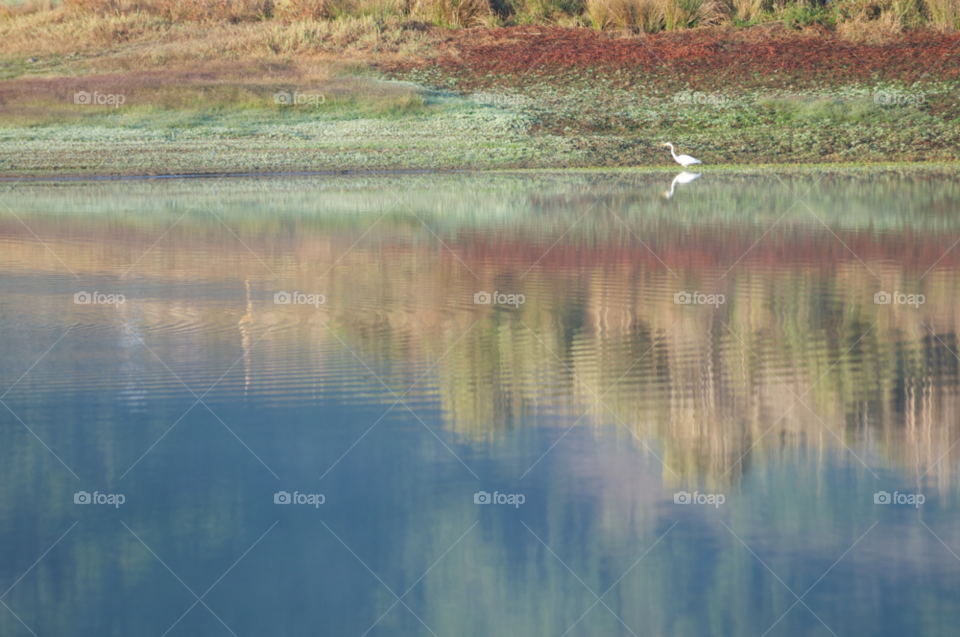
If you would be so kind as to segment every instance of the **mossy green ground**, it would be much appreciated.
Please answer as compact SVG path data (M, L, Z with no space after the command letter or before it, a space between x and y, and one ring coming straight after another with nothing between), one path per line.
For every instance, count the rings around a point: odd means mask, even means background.
M208 100L166 97L148 104L131 100L119 108L68 104L56 113L34 117L24 113L0 123L0 174L5 176L233 173L323 171L422 170L675 166L661 142L670 141L710 165L911 162L953 162L960 158L960 121L953 106L958 86L951 82L928 82L919 87L885 85L829 87L808 86L797 90L676 91L652 81L624 88L617 77L597 75L570 84L541 77L524 83L491 82L489 86L467 86L432 72L414 70L401 78L363 79L365 88L325 96L323 103L281 107L273 103L272 93L246 90Z

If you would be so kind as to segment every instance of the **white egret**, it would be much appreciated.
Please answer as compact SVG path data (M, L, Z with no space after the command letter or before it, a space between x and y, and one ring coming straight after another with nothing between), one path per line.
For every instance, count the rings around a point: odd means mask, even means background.
M674 193L674 188L677 183L686 184L691 182L700 177L701 173L691 173L684 171L677 175L676 175L671 184L669 192L664 192L664 197L668 198L668 199L672 197Z
M678 163L684 167L687 167L696 164L703 164L700 160L688 155L677 155L672 144L668 142L663 144L664 147L669 147L673 158Z

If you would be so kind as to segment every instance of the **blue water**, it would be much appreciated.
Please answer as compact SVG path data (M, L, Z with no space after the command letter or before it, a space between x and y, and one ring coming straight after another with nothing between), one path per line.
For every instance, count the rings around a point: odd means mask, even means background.
M664 197L674 175L343 177L17 185L6 194L0 220L0 603L0 635L54 636L550 635L753 636L956 636L960 610L958 344L959 192L951 176L700 177ZM876 303L880 292L913 295L915 303ZM713 305L674 301L683 292L714 296ZM478 303L480 293L497 293L501 302ZM904 501L883 505L883 492Z

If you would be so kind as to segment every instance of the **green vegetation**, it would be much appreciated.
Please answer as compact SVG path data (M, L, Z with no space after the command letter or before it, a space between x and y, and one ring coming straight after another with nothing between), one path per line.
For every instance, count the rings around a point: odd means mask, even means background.
M454 31L425 24L466 25L476 2L406 3L396 16L392 4L325 3L323 15L297 14L294 5L278 3L257 20L244 18L241 4L226 2L189 6L206 14L173 15L179 3L100 4L78 3L0 18L0 171L6 175L122 174L673 166L660 144L668 139L709 165L910 162L953 162L960 159L960 112L956 38L921 29L897 38L897 56L890 45L842 40L871 34L847 29L858 14L842 1L823 7L738 0L729 6L710 0L613 1L539 0L537 5L511 0L492 6L489 23L527 23L527 27ZM729 23L766 25L738 30L721 27L673 34L639 35L636 30L676 29ZM829 11L837 32L827 35L819 25L799 34L780 24L788 18L799 26L824 19ZM77 104L79 94L122 95L122 104ZM614 35L583 28L560 29L536 22L620 28ZM902 3L888 5L904 24L919 25L909 12ZM883 7L870 24L889 25Z
M296 91L289 85L255 88L222 86L199 95L183 90L140 94L120 108L63 105L60 109L14 114L0 126L0 170L8 175L192 173L434 169L562 168L580 166L670 167L672 159L658 144L668 138L710 165L919 161L956 162L960 131L952 111L937 115L936 106L958 88L946 82L927 94L924 104L878 104L877 94L906 95L907 88L821 90L797 94L766 91L709 94L709 99L695 93L639 95L597 82L593 89L561 88L550 81L529 82L523 91L453 93L424 87L437 79L414 73L421 83L359 79L316 86L323 103L281 106L274 103L274 90Z

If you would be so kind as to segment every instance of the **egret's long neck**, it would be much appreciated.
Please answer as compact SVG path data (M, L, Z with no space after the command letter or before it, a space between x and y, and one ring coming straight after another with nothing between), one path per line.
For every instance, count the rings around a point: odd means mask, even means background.
M671 143L669 146L672 156L676 161L677 158L677 154L676 156L674 148Z

